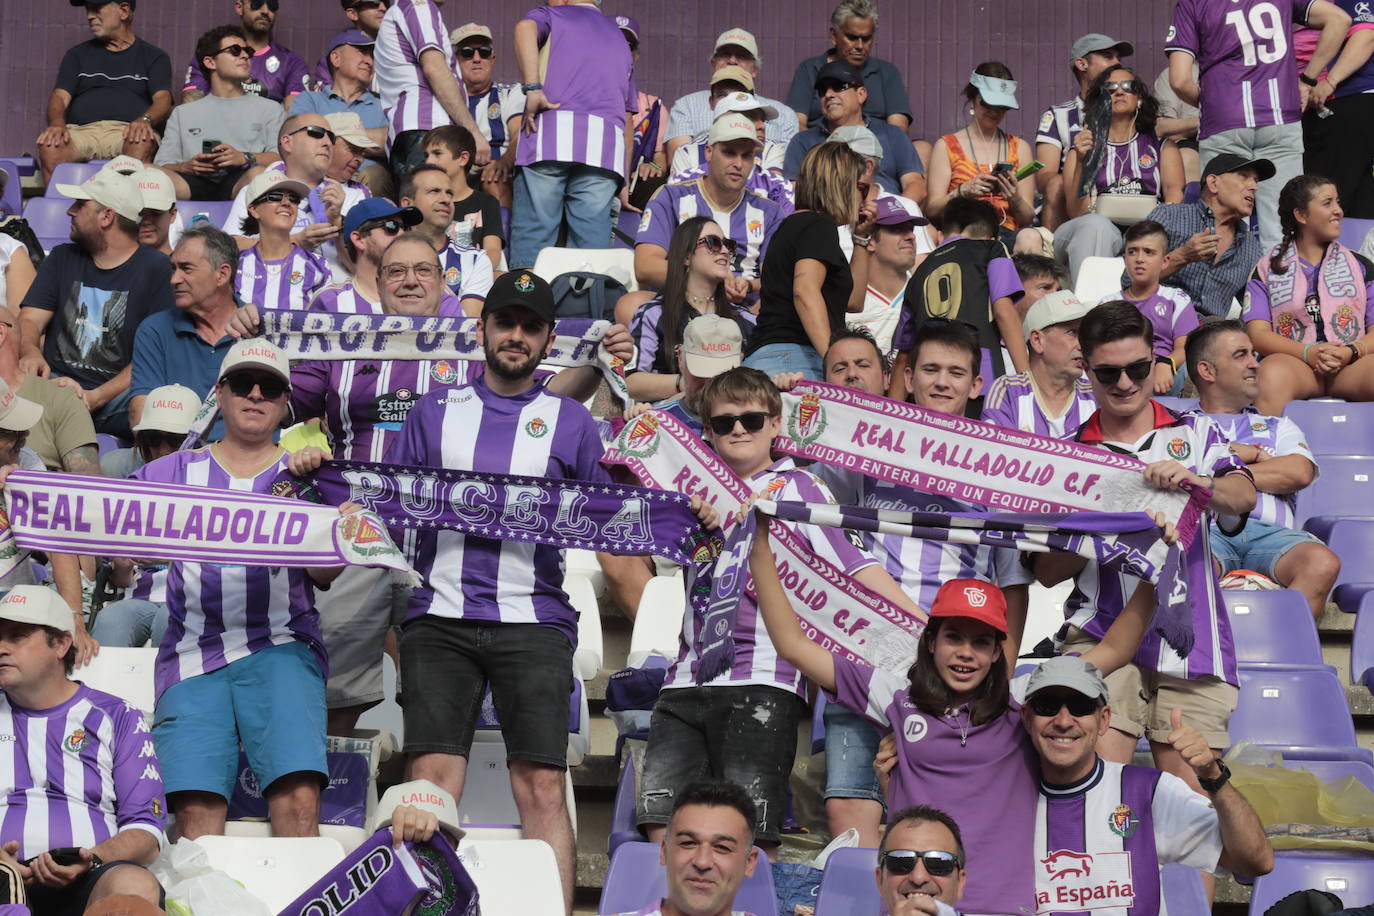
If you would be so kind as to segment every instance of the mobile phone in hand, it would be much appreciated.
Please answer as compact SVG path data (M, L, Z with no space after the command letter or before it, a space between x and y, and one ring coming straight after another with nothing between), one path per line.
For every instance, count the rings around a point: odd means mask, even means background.
M992 170L991 174L995 177L1003 175L1010 175L1015 168L1014 163L1008 162L998 162Z
M217 139L208 139L202 141L202 154L207 155L212 154L221 143L221 141Z
M71 866L80 864L82 860L80 847L60 847L48 851L54 862L60 866ZM31 867L37 856L25 860L21 863L27 867Z

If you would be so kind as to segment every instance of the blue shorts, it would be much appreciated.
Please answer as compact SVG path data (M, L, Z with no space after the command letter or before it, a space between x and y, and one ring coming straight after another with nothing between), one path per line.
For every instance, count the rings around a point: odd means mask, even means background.
M240 743L260 786L267 787L281 777L294 772L315 771L327 780L325 682L316 657L305 643L295 642L263 649L210 673L194 676L169 687L156 702L153 734L167 794L195 790L231 798L237 774Z
M800 372L809 380L824 381L823 359L812 346L798 344L768 344L748 355L743 361L744 366L760 370L770 377L781 373Z
M882 803L883 798L873 766L881 736L879 729L867 719L833 702L828 702L823 712L825 727L826 779L824 798L854 798L867 799Z
M1259 521L1251 518L1239 534L1232 536L1222 535L1215 526L1211 529L1210 543L1213 554L1220 565L1222 576L1237 569L1250 569L1277 581L1274 570L1281 557L1294 548L1308 542L1320 543L1320 539L1309 532Z

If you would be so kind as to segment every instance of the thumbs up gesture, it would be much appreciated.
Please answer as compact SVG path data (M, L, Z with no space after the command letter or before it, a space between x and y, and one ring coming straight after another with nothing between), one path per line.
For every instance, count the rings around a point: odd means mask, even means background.
M1181 709L1174 707L1171 712L1171 731L1168 737L1168 742L1180 755L1187 764L1192 767L1199 777L1205 779L1214 779L1220 775L1220 768L1215 754L1202 734L1193 727L1184 725Z

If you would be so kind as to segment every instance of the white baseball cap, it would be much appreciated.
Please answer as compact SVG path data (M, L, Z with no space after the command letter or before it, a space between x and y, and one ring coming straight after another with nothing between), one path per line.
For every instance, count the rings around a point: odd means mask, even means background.
M145 166L143 162L133 156L121 155L110 159L102 168L111 170L124 175L132 175L143 170Z
M692 319L687 325L682 338L682 350L688 371L697 378L711 378L741 365L743 357L743 346L740 328L735 321L713 314L706 314Z
M171 210L176 204L177 200L174 186L170 177L159 168L144 168L130 176L136 181L143 199L144 208L165 212Z
M56 190L60 195L77 200L93 200L102 206L111 208L122 217L137 222L144 208L142 194L136 182L130 177L109 169L102 168L80 185L56 184Z
M341 138L352 145L362 149L382 149L366 132L360 116L354 112L336 112L324 115L326 120L337 137Z
M747 51L752 56L757 59L759 55L757 42L753 34L743 29L735 28L724 32L717 38L713 50L717 51L721 48L727 46L737 46Z
M417 779L405 783L394 785L385 792L376 807L371 828L374 832L390 825L394 811L399 806L407 805L435 814L441 827L457 839L462 838L466 832L459 826L459 818L456 804L451 794L428 779Z
M868 128L862 125L846 125L835 128L826 138L826 142L833 142L844 143L853 151L861 156L881 161L883 157L883 149L881 143L875 134Z
M156 387L146 396L139 422L131 428L133 432L153 430L179 434L188 433L201 407L201 398L191 389L178 383Z
M708 134L707 143L712 144L743 139L751 140L757 145L761 147L763 142L758 139L756 127L750 119L741 114L731 112L718 117L712 124Z
M779 112L775 107L767 104L759 97L750 92L736 91L728 94L718 101L713 110L713 115L716 119L729 112L744 113L756 111L761 111L765 120L773 120L779 117Z
M52 628L73 633L73 611L53 588L35 585L15 585L0 600L0 619Z
M303 200L309 196L311 190L304 182L287 177L284 172L270 169L261 173L249 183L244 199L247 204L251 205L268 192L274 190L288 191L296 194Z
M256 368L277 376L290 385L290 361L281 350L269 342L260 338L250 338L238 341L230 349L222 363L218 378L223 379L236 370L248 368Z
M41 404L19 396L12 391L5 381L0 380L0 429L15 432L27 431L37 424L43 415L44 409Z
M1059 290L1047 294L1031 306L1023 320L1023 334L1027 339L1032 330L1042 330L1053 325L1080 319L1088 314L1092 307L1084 303L1071 290Z
M489 41L493 39L492 33L488 27L474 22L470 22L452 30L449 35L450 44L456 45L467 39L477 37L484 38Z

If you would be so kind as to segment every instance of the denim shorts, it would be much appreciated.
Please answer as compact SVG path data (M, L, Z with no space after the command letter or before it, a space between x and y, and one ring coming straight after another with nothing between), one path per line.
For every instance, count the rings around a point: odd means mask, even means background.
M787 803L787 788L796 750L798 725L806 708L798 695L775 687L760 685L673 688L662 691L654 707L643 770L637 816L639 825L667 825L671 815L675 792L694 780L707 777L729 780L745 788L757 807L756 841L779 842Z
M399 646L406 753L444 753L468 757L486 688L490 682L493 704L500 722L508 760L523 760L566 769L573 653L567 637L557 629L545 625L458 620L429 615L404 624Z
M1210 544L1214 556L1220 565L1222 576L1237 569L1248 569L1277 580L1274 570L1278 562L1287 552L1304 543L1321 541L1314 535L1305 531L1259 521L1251 518L1239 534L1232 536L1224 535L1213 525L1210 536Z
M800 372L809 380L824 381L823 359L814 348L808 345L788 343L789 344L768 344L748 355L743 362L744 366L760 370L770 377L781 373Z
M269 787L282 776L301 771L317 772L327 779L325 748L326 719L323 675L313 651L301 642L265 647L208 674L194 676L168 687L156 702L153 734L167 794L200 790L230 799L237 774L240 743L260 786Z
M874 800L880 803L884 801L873 766L881 736L878 727L864 717L853 712L836 703L826 703L823 713L825 727L826 779L824 798L854 798Z

